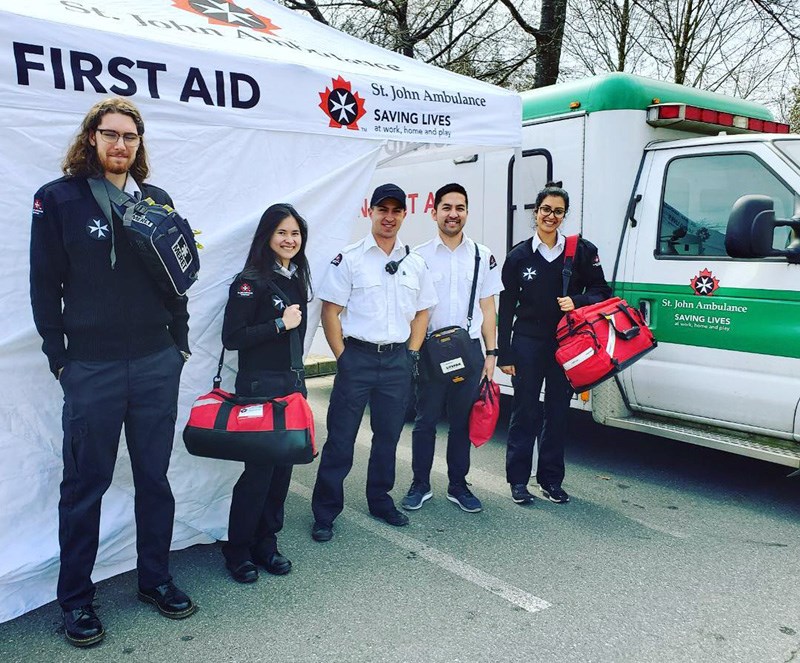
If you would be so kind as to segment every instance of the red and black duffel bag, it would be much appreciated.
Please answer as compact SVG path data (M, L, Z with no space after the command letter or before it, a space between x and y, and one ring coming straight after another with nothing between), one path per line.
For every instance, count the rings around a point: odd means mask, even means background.
M639 312L622 299L614 297L605 301L577 309L566 314L559 323L556 334L558 345L555 358L564 370L568 380L576 392L586 391L629 366L657 346L657 342Z
M558 347L555 358L562 367L571 386L577 392L587 391L629 366L657 346L657 341L645 323L641 313L618 296L604 301L568 312L559 322L556 333ZM579 235L566 237L563 291L566 296L572 264L576 252Z
M199 397L192 407L189 420L183 432L183 438L187 449L192 455L228 460L267 464L309 464L317 456L313 415L309 404L301 393L293 393L277 398L238 397L217 387L210 392Z

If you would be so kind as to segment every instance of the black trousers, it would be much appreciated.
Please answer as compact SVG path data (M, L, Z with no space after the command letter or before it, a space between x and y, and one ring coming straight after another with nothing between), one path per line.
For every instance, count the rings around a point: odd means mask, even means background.
M337 362L338 367L327 415L328 436L323 448L312 500L312 508L315 520L329 526L344 508L344 480L352 467L355 441L367 402L370 406L370 422L373 435L368 467L366 495L370 513L381 514L395 506L389 493L394 486L396 457L396 449L403 426L411 388L411 366L408 354L404 346L385 352L379 352L353 344L348 344Z
M252 559L253 555L265 558L277 550L277 534L283 529L285 505L291 479L293 465L263 465L245 462L245 468L233 489L228 528L228 542L223 545L223 554L229 562L236 564ZM258 396L273 397L295 392L307 393L303 379L298 377L291 371L282 372L250 373L240 370L236 383L236 394L242 396Z
M561 485L565 474L564 461L564 444L572 390L562 369L555 360L556 343L554 339L527 337L514 334L512 344L515 360L516 375L512 380L514 391L512 412L509 427L506 461L507 480L511 484L527 484L531 475L533 447L538 434L539 440L539 458L537 470L537 481L542 485ZM544 404L539 400L543 381L545 385Z
M172 346L142 358L116 361L67 361L60 379L64 393L63 423L64 433L63 453L64 469L59 501L59 535L61 564L57 590L58 602L65 611L91 603L95 590L91 576L98 548L101 499L111 483L123 424L133 472L138 580L140 588L150 589L170 580L168 558L174 521L174 500L167 477L175 427L179 381L184 360L176 347Z
M416 417L412 435L412 465L414 480L429 485L434 455L437 423L446 404L449 425L447 447L448 480L450 486L465 486L470 464L469 414L472 406L478 397L480 378L484 363L479 340L474 339L471 346L473 369L463 382L455 384L450 381L433 381L423 376L416 389Z

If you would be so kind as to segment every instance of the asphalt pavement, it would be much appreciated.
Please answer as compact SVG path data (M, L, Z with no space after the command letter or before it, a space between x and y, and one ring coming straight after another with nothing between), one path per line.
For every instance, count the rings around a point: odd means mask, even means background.
M785 468L688 445L596 426L587 415L574 412L564 486L573 499L565 506L538 499L530 507L513 504L504 477L504 425L493 440L473 452L469 479L485 510L477 514L464 513L446 499L445 426L440 426L433 478L434 498L412 514L409 527L393 528L369 516L364 491L370 436L367 414L357 443L355 465L346 483L346 509L334 525L335 539L324 544L311 541L310 496L318 463L295 469L279 545L295 566L289 575L277 578L262 572L259 582L245 587L229 579L217 543L171 553L175 580L199 603L199 612L188 620L170 621L136 599L136 575L130 572L99 583L97 610L108 632L104 642L85 651L65 643L58 607L54 602L0 626L0 661L253 662L485 662L704 662L758 663L800 661L800 478L787 480ZM399 446L395 499L398 503L410 484L411 426L407 424ZM310 379L310 399L317 415L318 439L324 441L326 408L332 377Z

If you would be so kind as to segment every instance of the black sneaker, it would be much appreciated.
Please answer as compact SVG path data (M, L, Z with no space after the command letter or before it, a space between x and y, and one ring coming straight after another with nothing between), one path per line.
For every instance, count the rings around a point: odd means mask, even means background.
M429 484L413 481L407 495L401 501L402 508L406 510L418 510L423 506L424 502L432 497L432 492Z
M536 497L529 492L526 484L511 484L511 490L512 500L516 503L522 505L531 504Z
M476 513L482 511L482 505L479 499L473 495L469 489L465 486L450 486L447 495L448 500L456 504L464 511L470 513Z
M550 485L541 485L540 487L545 498L549 499L552 503L563 504L568 503L570 499L569 495L560 486Z

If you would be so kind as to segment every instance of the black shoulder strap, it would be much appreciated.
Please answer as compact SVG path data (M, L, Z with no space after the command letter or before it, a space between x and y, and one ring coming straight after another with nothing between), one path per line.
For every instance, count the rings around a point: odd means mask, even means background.
M290 350L291 370L297 375L298 387L302 385L302 378L304 374L304 366L302 358L298 328L289 330ZM266 283L271 290L281 299L285 306L290 306L291 302L282 290L270 279L266 279ZM224 361L225 350L223 346L219 359L217 372L213 380L213 389L221 387L221 374Z
M304 368L302 358L298 328L289 329L290 346L291 367L294 372L299 374ZM285 306L291 306L291 301L272 279L266 279L266 284L283 302Z
M477 285L478 272L479 272L480 257L479 248L477 242L474 242L475 246L475 261L473 277L470 298L467 319L467 331L469 331L473 317L473 311L475 300Z

